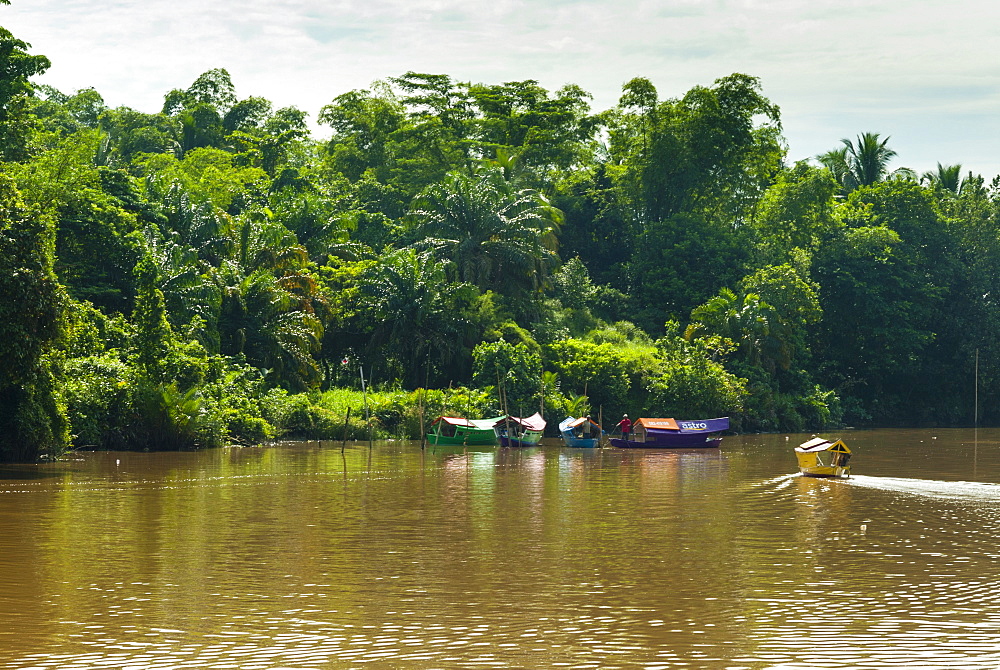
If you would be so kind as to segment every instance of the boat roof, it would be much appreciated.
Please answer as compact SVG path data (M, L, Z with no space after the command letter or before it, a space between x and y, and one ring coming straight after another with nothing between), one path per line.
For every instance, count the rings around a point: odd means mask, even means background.
M850 449L840 440L833 441L819 437L814 437L795 448L795 452L806 453L810 453L826 451L842 451L847 453L851 453Z
M589 418L585 417L576 418L571 416L563 420L559 425L560 431L571 430L569 429L575 428L587 422ZM591 420L591 423L597 424Z
M525 418L511 416L503 417L499 417L495 420L492 420L494 426L501 423L508 421L513 423L517 423L526 429L538 431L543 431L546 425L546 421L538 412Z
M485 419L468 419L460 417L454 417L440 416L432 424L432 426L440 422L444 422L456 426L468 427L486 430L492 429L495 424L504 417L497 417Z

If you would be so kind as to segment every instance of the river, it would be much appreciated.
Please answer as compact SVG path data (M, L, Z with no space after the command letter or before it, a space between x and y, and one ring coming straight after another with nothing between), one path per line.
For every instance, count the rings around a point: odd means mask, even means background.
M1000 430L843 431L854 455L851 480L826 480L798 477L791 448L808 435L727 436L719 450L570 450L553 444L526 450L427 448L405 441L368 444L298 443L186 453L80 452L53 464L0 467L0 668L60 670L382 668L803 668L998 668L1000 658Z

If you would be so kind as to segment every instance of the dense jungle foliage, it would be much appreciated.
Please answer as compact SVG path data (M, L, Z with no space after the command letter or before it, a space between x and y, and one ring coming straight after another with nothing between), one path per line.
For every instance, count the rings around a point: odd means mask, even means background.
M551 92L532 80L487 84L457 81L446 75L409 72L332 98L317 114L329 139L313 137L305 111L238 94L226 69L208 70L187 87L168 91L157 113L108 107L96 89L65 92L31 82L50 62L0 28L0 349L0 460L29 460L75 448L177 449L260 441L283 436L330 438L419 434L420 416L501 414L529 414L542 406L551 423L569 413L629 414L688 417L731 416L738 431L813 430L844 424L969 424L974 416L974 365L979 353L980 420L996 422L1000 280L1000 187L953 165L922 175L888 166L895 155L885 138L866 132L810 162L787 163L779 110L752 76L733 74L675 97L663 96L643 77L627 82L616 108L594 113L587 93L572 84Z

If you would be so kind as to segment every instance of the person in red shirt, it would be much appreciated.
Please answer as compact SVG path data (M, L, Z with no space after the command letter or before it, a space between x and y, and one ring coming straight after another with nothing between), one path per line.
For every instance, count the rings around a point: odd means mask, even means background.
M622 419L617 425L616 423L616 428L620 428L622 435L622 439L628 440L631 432L632 423L629 418L627 414L624 414Z

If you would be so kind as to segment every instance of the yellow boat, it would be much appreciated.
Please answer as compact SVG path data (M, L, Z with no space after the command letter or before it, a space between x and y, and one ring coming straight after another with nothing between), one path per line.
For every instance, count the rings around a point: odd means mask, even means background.
M799 468L802 475L816 477L850 477L849 463L852 451L839 439L833 442L826 439L817 437L803 443L795 448Z

